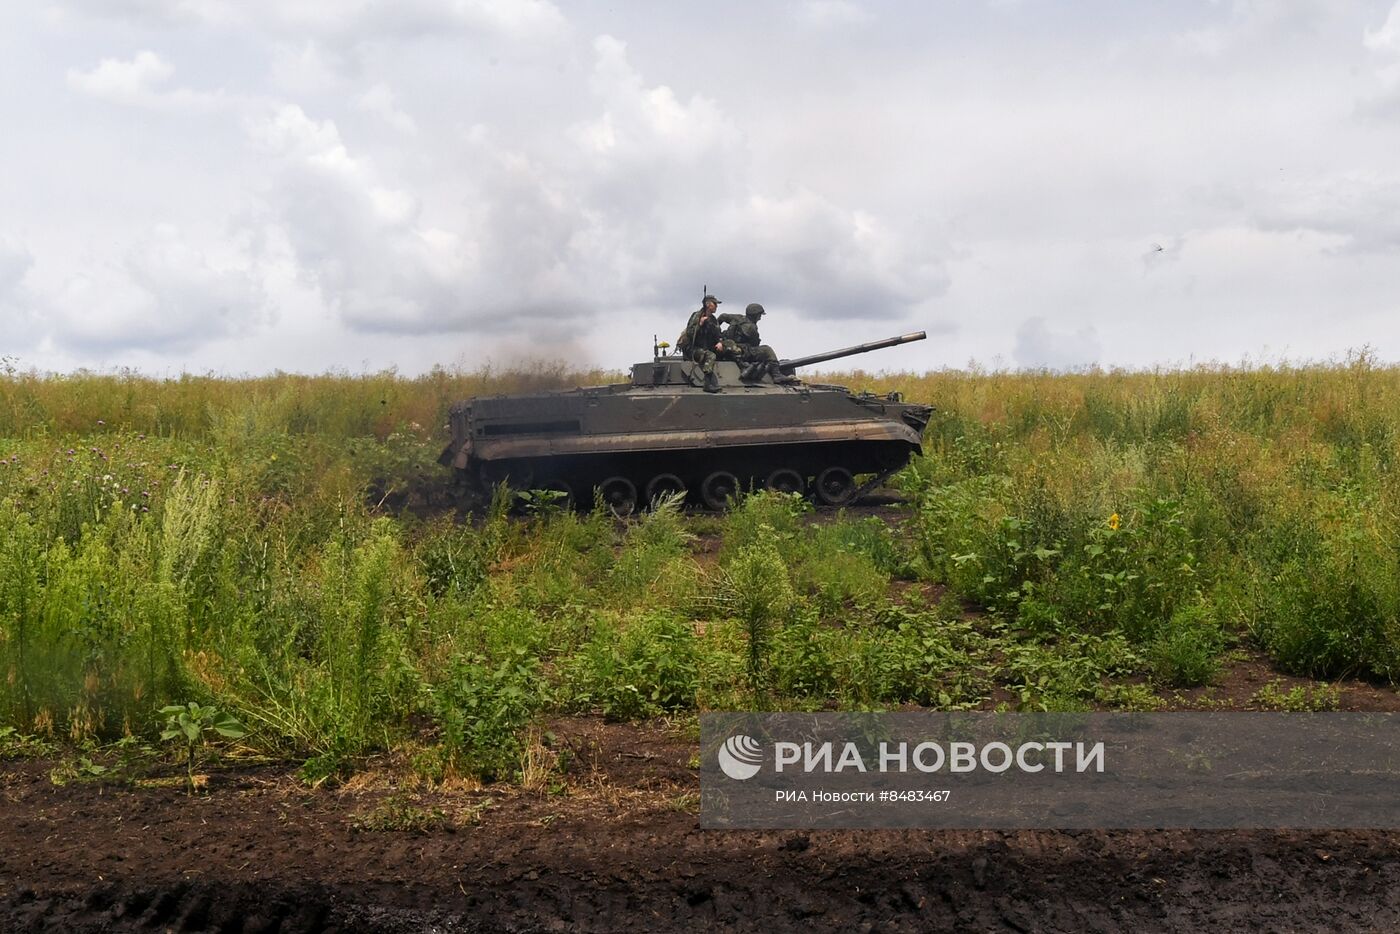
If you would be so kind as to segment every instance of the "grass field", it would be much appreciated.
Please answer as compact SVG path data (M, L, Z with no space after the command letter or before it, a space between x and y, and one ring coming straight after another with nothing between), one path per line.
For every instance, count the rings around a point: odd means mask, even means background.
M133 375L0 376L0 737L96 744L159 734L164 705L198 702L234 714L248 730L243 742L303 762L308 779L349 774L376 753L393 752L430 782L461 775L521 781L548 767L544 718L572 712L632 720L732 708L1157 709L1182 689L1209 683L1236 654L1263 651L1279 672L1326 680L1359 676L1388 682L1400 675L1400 372L1361 355L1336 366L1054 375L953 372L822 377L937 405L922 457L896 479L907 506L816 518L800 500L757 494L723 517L664 508L630 522L545 508L511 518L500 500L480 523L462 523L449 511L389 510L395 496L447 485L436 463L448 404L463 396L607 381L545 365L526 372L154 380ZM1324 686L1303 692L1260 691L1261 707L1327 709L1337 697Z

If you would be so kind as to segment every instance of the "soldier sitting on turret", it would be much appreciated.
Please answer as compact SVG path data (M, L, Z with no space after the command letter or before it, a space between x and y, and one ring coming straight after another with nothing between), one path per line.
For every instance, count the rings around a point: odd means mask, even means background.
M765 313L763 306L757 303L747 305L745 315L729 314L718 315L718 321L728 326L724 334L724 342L727 348L732 346L734 358L744 365L740 378L746 382L759 381L766 372L777 384L791 384L800 382L797 378L783 373L776 354L771 347L761 343L757 322Z
M719 354L725 352L725 345L721 337L720 326L716 318L717 307L721 302L711 294L703 297L701 309L691 314L685 329L677 340L677 347L683 356L699 364L704 375L704 391L709 392L720 392L721 388L714 366Z

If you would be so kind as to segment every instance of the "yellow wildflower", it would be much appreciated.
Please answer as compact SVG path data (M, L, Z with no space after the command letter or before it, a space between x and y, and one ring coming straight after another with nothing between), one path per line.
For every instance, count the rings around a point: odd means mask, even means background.
M1119 514L1115 512L1107 519L1107 524L1110 529L1116 531L1119 529L1121 521Z

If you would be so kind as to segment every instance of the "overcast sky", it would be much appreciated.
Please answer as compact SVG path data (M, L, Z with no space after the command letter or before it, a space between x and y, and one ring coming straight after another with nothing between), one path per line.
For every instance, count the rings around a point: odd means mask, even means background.
M872 367L1148 365L1337 357L1364 345L1400 360L1400 4L1391 0L1234 0L1158 3L955 0L899 3L814 0L688 4L509 0L39 0L0 6L0 355L37 369L133 367L151 373L425 369L557 357L615 368L649 356L653 332L672 339L708 284L732 312L762 301L764 338L787 357L922 327L931 340L860 361Z

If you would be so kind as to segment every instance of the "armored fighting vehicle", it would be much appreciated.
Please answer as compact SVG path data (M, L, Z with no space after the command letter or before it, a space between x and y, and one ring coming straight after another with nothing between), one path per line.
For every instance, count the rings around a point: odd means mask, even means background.
M899 394L856 393L840 386L795 382L779 385L768 375L744 381L738 362L716 362L721 392L705 392L700 366L655 346L652 360L633 365L629 383L554 392L476 397L453 405L450 418L452 438L439 460L455 469L471 495L485 497L502 481L517 490L557 490L580 502L592 502L595 487L612 511L622 516L664 495L683 493L712 509L722 509L741 491L763 487L809 495L824 506L843 506L902 467L921 450L921 437L933 408L903 401ZM782 375L791 376L802 367L924 339L923 331L779 362Z

